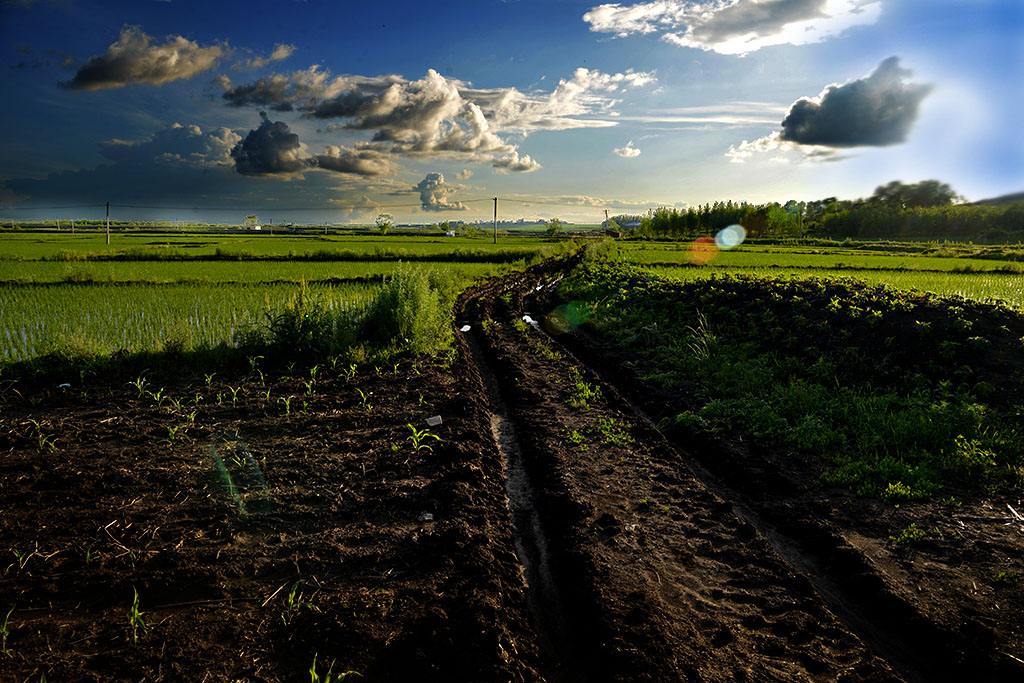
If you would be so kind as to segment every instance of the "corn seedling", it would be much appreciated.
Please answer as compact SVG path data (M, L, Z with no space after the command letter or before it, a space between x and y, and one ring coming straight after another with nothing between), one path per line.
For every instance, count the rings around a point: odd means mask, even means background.
M315 382L319 369L319 365L315 365L310 368L310 379Z
M229 385L228 389L231 395L232 406L237 404L238 395L242 387L241 386L235 387L230 387Z
M217 373L213 373L204 374L204 379L206 387L210 387Z
M368 401L370 394L356 387L356 391L360 398L362 408L368 413L371 412L372 408Z
M54 454L58 452L57 443L57 439L55 435L39 434L37 438L37 447L40 452Z
M356 363L351 363L348 367L343 373L346 379L350 380L354 378L356 374L358 367Z
M291 402L293 398L291 395L286 397L282 397L278 399L284 407L286 417L291 415Z
M9 623L10 617L14 610L13 606L6 614L5 618L2 624L0 624L0 653L5 655L9 654L7 643L10 632Z
M16 564L19 572L23 570L32 558L38 554L38 547L30 552L22 551L12 547L11 551L15 558L16 562L9 565L7 569L9 569Z
M309 670L310 678L310 683L332 683L333 677L333 669L334 663L332 662L326 673L322 677L319 673L317 663L318 654L315 654Z
M32 432L36 439L38 452L43 453L50 453L52 454L57 452L57 436L52 434L47 434L43 431L41 423L35 420L30 420L32 427Z
M133 601L129 611L129 624L132 630L132 642L137 644L139 631L145 629L146 625L142 617L143 613L140 609L140 597L137 589L133 589Z
M426 429L419 430L411 424L406 424L411 433L407 439L411 444L415 454L422 450L426 450L432 452L432 446L425 442L432 439L440 443L442 440L439 436Z
M346 671L339 674L335 677L333 672L334 662L331 663L326 673L322 675L318 672L317 661L318 654L315 654L309 671L310 677L310 683L341 683L353 676L363 678L361 673L354 671Z
M128 383L129 385L134 387L136 390L139 398L143 398L146 393L146 387L148 383L145 377L141 376Z
M310 397L314 395L315 391L315 380L304 381L305 388L306 386L306 391L305 395Z
M177 437L178 437L179 433L184 434L186 426L182 424L183 425L171 425L167 427L168 435L167 440L169 444L174 442Z

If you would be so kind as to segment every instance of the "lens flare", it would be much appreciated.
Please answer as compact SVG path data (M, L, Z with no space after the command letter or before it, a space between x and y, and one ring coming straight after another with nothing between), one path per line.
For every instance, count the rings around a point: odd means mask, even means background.
M558 335L567 333L586 322L590 317L591 309L585 302L574 300L564 304L560 305L544 318L545 329L550 333Z
M711 262L717 255L719 250L714 239L708 236L703 236L698 238L691 243L689 253L689 260L692 265L705 265Z
M728 250L736 247L743 243L746 237L746 231L744 227L738 224L734 224L720 230L715 237L715 243L718 248L722 250Z

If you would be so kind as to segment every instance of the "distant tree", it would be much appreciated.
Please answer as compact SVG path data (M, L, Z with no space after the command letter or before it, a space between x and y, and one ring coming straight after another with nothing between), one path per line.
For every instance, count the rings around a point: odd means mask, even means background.
M375 225L380 233L386 235L393 227L393 216L383 213L378 215L375 221Z
M937 180L927 180L912 184L906 184L899 181L893 181L876 189L870 201L884 204L897 208L909 208L947 206L957 202L961 198L950 186Z
M557 237L562 233L564 226L562 222L557 218L551 218L548 222L548 226L546 232L547 236L552 237Z

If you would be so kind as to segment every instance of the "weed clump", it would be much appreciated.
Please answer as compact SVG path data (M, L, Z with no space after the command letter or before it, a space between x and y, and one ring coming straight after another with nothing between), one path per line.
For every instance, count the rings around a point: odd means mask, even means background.
M333 305L309 291L305 283L282 309L266 309L262 323L245 329L236 336L237 344L249 354L262 353L271 361L300 359L310 363L345 355L364 359L376 355L387 357L402 353L419 354L434 354L448 349L453 338L451 305L454 297L455 284L436 270L403 267L387 278L368 303L360 305Z
M430 354L442 351L449 347L453 338L451 305L453 297L453 283L438 271L413 268L401 268L389 277L367 308L361 324L362 338L384 349L409 352L415 354Z

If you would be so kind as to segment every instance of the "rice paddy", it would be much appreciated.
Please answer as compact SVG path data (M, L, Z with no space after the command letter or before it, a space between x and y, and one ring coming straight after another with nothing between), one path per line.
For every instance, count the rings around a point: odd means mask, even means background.
M239 330L259 320L267 310L283 307L305 285L328 308L364 306L385 277L407 262L444 273L457 287L525 265L527 260L559 246L535 237L503 236L495 246L489 238L390 235L331 235L117 234L108 248L101 233L25 233L5 233L0 241L0 363L27 361L50 353L104 355L116 352L158 351L170 346L187 350L233 344ZM871 283L975 299L993 299L1024 309L1024 266L1013 249L983 251L968 245L866 245L746 244L729 251L695 251L691 242L617 242L615 251L621 259L670 278L692 280L730 273L782 278L853 278Z

